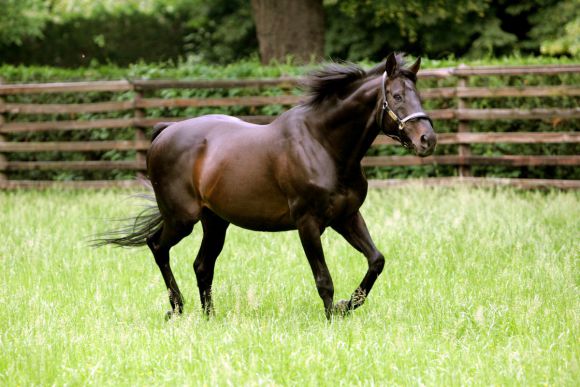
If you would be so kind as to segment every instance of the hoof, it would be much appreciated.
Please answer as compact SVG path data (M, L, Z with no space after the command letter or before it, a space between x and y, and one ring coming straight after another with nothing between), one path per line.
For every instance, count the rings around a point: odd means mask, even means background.
M182 312L174 311L167 311L165 315L165 321L168 321L175 317L181 316Z
M350 300L342 300L338 302L334 305L333 312L334 315L343 316L349 315L351 310L352 310L350 302Z

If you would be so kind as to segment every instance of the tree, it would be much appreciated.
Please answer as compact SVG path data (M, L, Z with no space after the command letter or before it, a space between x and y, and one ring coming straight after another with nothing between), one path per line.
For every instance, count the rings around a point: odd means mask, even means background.
M329 30L327 51L332 55L335 51L352 60L366 59L381 60L388 51L399 50L418 55L427 55L432 58L445 57L451 54L460 56L465 53L479 32L479 27L488 8L490 0L408 0L401 2L390 0L334 0L326 2L330 11Z
M42 30L48 18L48 11L47 2L42 0L0 0L0 44L14 44L18 45L22 44L23 39L27 37L35 37L42 36Z
M321 58L324 53L324 9L322 0L251 0L253 15L256 26L261 62L267 64L273 60L284 61L288 55L302 63Z
M529 35L540 44L540 49L543 54L554 55L563 55L580 56L580 0L573 0L569 1L560 1L549 7L537 7L541 9L530 17L533 27Z
M450 55L475 57L508 55L516 53L537 55L541 53L551 55L580 55L580 0L532 0L516 2L512 0L408 0L401 2L390 0L326 0L327 10L327 54L356 60L366 58L378 60L388 51L400 50L433 58L443 58Z

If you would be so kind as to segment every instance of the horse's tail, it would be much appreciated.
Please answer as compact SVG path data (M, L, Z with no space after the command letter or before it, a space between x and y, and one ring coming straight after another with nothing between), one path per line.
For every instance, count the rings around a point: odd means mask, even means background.
M163 219L158 207L154 195L150 194L133 195L152 203L145 206L145 208L134 218L121 219L120 221L126 224L115 230L99 234L90 242L93 246L97 247L109 244L124 247L135 247L142 246L147 244L147 239L151 237L163 227ZM160 122L154 125L151 142L165 129L174 123L173 122ZM141 180L147 187L151 189L151 185L148 180Z
M97 238L92 241L92 245L96 247L103 246L109 244L124 247L135 247L142 246L147 244L147 239L151 237L163 227L163 219L160 213L154 196L150 194L141 194L136 196L154 203L146 205L144 209L134 218L121 219L120 221L127 224L115 230L97 235Z

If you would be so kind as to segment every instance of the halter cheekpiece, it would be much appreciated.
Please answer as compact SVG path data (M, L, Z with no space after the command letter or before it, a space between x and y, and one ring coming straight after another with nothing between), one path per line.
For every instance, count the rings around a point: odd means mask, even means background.
M432 124L431 118L423 111L416 112L409 115L401 119L389 106L386 96L386 81L387 75L386 70L382 76L382 80L381 89L383 102L382 103L382 110L378 117L378 123L380 128L383 129L383 119L385 112L388 114L391 119L397 123L400 133L404 130L407 122L424 118L428 120ZM390 137L400 140L399 134L394 135L386 134Z

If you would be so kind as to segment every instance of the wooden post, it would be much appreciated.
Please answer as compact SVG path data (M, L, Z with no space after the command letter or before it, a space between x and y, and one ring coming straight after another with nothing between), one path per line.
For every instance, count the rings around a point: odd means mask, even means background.
M140 122L145 116L145 110L138 107L138 103L143 97L143 92L139 89L137 89L133 84L134 92L134 114L135 122L135 140L138 141L146 140L145 132L141 126ZM146 159L147 151L143 150L137 150L136 155L136 161L139 163L144 163ZM141 178L145 178L145 175L141 171L137 171L137 176Z
M4 109L0 109L0 143L6 142L6 137L2 134L1 130L5 122L5 118ZM6 173L4 167L0 168L0 188L5 184L8 178ZM2 153L0 153L0 167L5 165L7 161L7 157ZM3 107L4 103L4 99L0 95L0 107ZM0 77L0 84L3 84L3 79Z
M471 148L470 144L459 144L459 155L463 163L463 158L471 155ZM458 169L460 177L467 177L472 176L471 169L470 165L461 164ZM458 133L470 132L469 120L460 119L458 126ZM460 114L462 110L468 107L466 99L462 97L458 94L457 108ZM458 89L464 89L467 85L467 78L464 76L460 76L458 80ZM458 67L466 67L463 63Z

